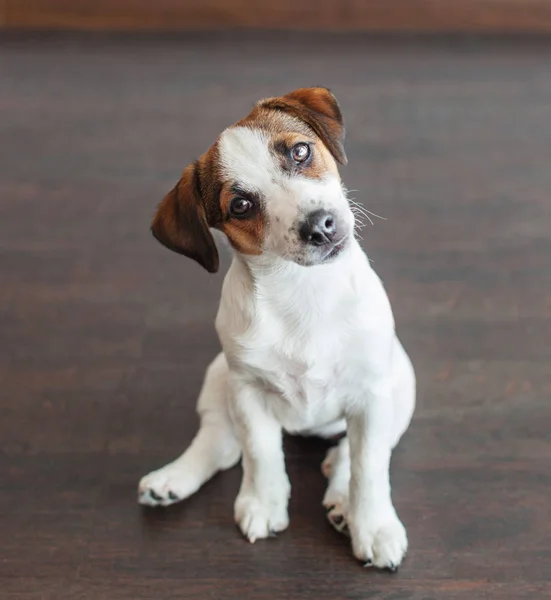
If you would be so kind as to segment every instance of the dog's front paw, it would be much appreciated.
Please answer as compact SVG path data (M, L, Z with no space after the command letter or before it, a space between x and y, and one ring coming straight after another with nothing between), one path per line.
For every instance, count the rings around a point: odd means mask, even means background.
M195 478L178 464L178 462L174 462L169 464L162 468L152 472L141 479L138 488L138 502L143 505L148 506L168 506L186 498L197 490L199 484Z
M350 526L350 530L354 555L368 566L374 566L382 569L386 569L395 572L406 554L408 543L405 528L395 513L383 519L369 519L365 522Z
M281 494L277 497L273 495L269 498L263 499L251 494L240 493L236 500L234 510L236 522L244 536L252 543L259 539L271 537L287 528L289 523L287 508L287 503L288 499L285 494Z

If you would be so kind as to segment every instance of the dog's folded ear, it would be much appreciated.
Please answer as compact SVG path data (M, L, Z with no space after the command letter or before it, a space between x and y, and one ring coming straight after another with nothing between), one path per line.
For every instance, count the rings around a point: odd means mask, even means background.
M301 88L283 96L264 100L259 104L264 107L289 113L305 122L321 139L334 157L340 164L345 165L347 160L344 148L345 131L343 118L336 98L327 88L319 87Z
M184 255L196 261L212 274L219 269L219 255L212 235L210 231L204 203L201 194L197 164L193 163L187 167L178 183L165 197L159 205L152 223L151 230L155 238L166 247L173 251Z

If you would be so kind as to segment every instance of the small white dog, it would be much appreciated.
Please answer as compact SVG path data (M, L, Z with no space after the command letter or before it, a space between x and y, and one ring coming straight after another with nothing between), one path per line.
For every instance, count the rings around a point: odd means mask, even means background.
M333 526L350 534L354 555L368 565L396 570L407 550L407 534L392 504L389 471L391 453L410 423L415 403L415 375L409 359L395 333L393 315L383 285L354 237L354 216L338 173L337 163L345 164L343 119L336 98L325 88L303 88L281 97L260 100L247 117L225 130L207 152L185 170L176 187L161 201L152 225L153 235L166 247L196 260L210 272L218 271L218 253L209 227L223 231L234 250L234 258L224 281L216 327L223 350L209 366L197 406L202 426L188 449L173 462L143 478L139 485L139 503L166 506L188 497L218 471L232 467L243 456L243 479L235 504L235 520L250 543L287 528L290 490L282 448L282 432L330 437L347 432L339 445L330 450L321 468L330 481L323 502Z

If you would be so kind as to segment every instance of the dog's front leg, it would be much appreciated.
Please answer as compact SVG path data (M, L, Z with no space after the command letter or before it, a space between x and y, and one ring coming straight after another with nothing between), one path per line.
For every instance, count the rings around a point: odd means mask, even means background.
M392 503L389 477L393 424L392 384L387 377L380 377L375 381L371 381L367 387L367 397L354 406L348 417L348 426L351 462L350 503L348 518L353 550L356 557L368 565L395 570L401 562L407 550L407 538L405 529L398 517Z
M252 385L241 381L237 375L230 379L230 404L233 418L243 453L243 475L241 487L235 503L235 519L244 536L252 543L259 539L266 538L287 528L288 524L287 506L290 493L290 485L285 469L282 441L282 429L276 419L267 411L262 393Z

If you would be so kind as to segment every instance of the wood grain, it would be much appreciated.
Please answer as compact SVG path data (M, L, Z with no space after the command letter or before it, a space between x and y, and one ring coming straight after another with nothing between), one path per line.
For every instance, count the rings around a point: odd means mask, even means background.
M551 521L549 517L551 432L551 176L551 43L547 41L387 41L359 35L262 34L165 36L26 34L3 35L0 41L0 593L1 600L230 600L341 600L541 600L551 597ZM339 98L348 126L346 184L369 210L386 218L362 230L363 242L392 299L399 333L418 370L419 402L413 424L392 459L393 496L410 536L410 552L397 576L362 569L352 558L346 541L328 527L321 504L324 488L320 467L327 445L316 440L286 439L287 466L293 486L290 529L276 539L250 546L241 539L232 520L232 505L239 486L239 467L216 477L193 498L168 510L141 511L135 500L138 478L181 453L196 431L195 403L205 368L218 350L213 324L223 275L210 276L196 264L162 248L148 233L152 211L188 163L206 149L223 127L244 115L257 98L280 94L311 83L328 85ZM222 274L230 259L222 250Z
M4 0L7 4L7 26L15 28L58 28L98 30L111 29L127 30L144 29L190 30L197 29L244 28L326 30L393 31L414 32L551 32L551 3L547 0L305 0L298 2L292 0L260 0L256 2L239 0L110 0Z

